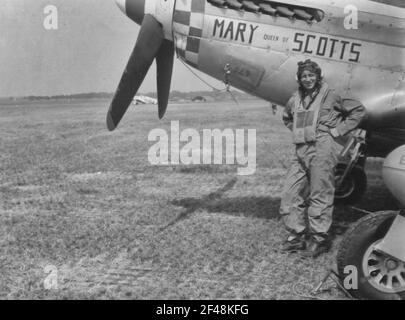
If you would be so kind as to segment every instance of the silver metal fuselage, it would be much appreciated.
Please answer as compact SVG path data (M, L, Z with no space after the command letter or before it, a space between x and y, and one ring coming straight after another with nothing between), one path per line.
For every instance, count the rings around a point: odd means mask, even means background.
M229 62L232 73L230 77L231 85L279 105L284 105L297 87L295 76L297 68L297 62L309 58L318 62L322 67L324 76L328 83L344 96L351 97L359 100L366 106L369 116L368 126L379 127L405 127L405 9L368 1L329 1L325 0L295 1L280 1L320 9L325 13L325 17L319 22L311 24L301 20L292 20L286 17L274 17L267 15L216 7L207 2L201 23L202 31L197 59L189 58L187 50L184 59L200 70L220 80L224 80L224 66ZM348 5L355 5L358 9L358 30L345 29L344 20L348 15L343 9ZM177 48L184 48L187 43L187 29L174 21L173 36ZM177 0L175 10L181 10L184 1Z
M279 105L285 105L289 98L297 88L296 74L297 62L310 58L320 64L325 79L342 97L353 98L362 102L367 110L367 119L362 123L363 128L374 131L395 129L389 134L398 140L392 147L405 143L404 129L405 125L405 6L393 6L382 3L388 0L279 0L275 2L266 0L260 2L287 6L320 10L325 16L313 23L280 15L273 16L266 14L217 6L206 0L126 0L127 14L130 1L144 1L144 14L151 14L162 24L165 37L173 41L179 58L203 72L219 80L225 80L224 66L228 65L230 72L227 79L232 86ZM357 29L351 29L356 25L347 21L353 13L357 19Z

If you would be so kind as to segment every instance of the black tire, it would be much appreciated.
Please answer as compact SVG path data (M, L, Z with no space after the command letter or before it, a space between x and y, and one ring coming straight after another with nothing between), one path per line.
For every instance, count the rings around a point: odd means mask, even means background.
M346 232L345 236L340 245L337 256L337 264L339 275L342 280L349 275L344 272L346 266L352 266L356 267L358 275L358 289L347 290L355 297L361 299L384 300L401 300L405 299L405 288L399 288L400 292L387 292L384 287L385 284L378 285L370 274L366 274L363 265L366 260L369 264L368 256L373 244L380 240L385 236L398 212L394 211L382 211L365 216L361 219ZM403 262L397 261L404 266Z
M335 204L341 205L344 204L353 204L360 200L366 190L367 186L367 177L362 166L354 166L350 174L346 177L340 188L336 188L335 193ZM341 176L345 170L346 164L338 164L336 168L336 177Z

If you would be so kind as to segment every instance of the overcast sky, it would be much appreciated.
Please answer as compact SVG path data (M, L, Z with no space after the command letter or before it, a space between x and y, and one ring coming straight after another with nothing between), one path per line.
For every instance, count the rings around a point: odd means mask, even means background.
M140 28L125 16L116 5L114 0L0 0L1 7L0 12L0 96L49 95L104 91L111 92L115 90L129 56L133 48ZM210 88L193 76L180 62L176 60L172 82L172 90L188 91L193 90L206 90ZM58 10L58 30L45 30L43 23L46 16L43 9L48 5L55 5ZM154 65L150 70L140 90L142 92L156 91ZM204 78L217 87L221 85L211 78Z

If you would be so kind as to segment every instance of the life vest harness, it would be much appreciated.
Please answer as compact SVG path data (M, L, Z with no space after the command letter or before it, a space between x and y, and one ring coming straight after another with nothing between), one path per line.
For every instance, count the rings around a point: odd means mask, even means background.
M304 106L304 102L299 93L296 94L294 104L293 131L293 144L299 144L317 141L316 140L316 132L319 115L322 106L330 90L328 86L325 82L319 90L318 94L310 101L307 107Z

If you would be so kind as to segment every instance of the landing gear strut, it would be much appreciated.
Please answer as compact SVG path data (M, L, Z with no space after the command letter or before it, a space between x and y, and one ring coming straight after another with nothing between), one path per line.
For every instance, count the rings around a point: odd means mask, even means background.
M342 151L340 157L340 161L336 168L335 179L335 183L336 187L335 192L335 204L352 204L359 200L366 190L367 184L367 180L364 168L366 158L365 155L365 131L359 129L348 141Z

